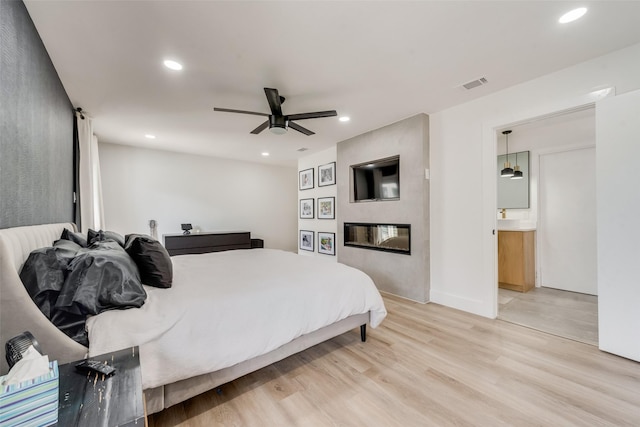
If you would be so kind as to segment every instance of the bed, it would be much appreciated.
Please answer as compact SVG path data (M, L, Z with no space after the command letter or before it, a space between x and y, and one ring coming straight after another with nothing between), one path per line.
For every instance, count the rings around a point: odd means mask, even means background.
M65 228L75 231L75 225L68 223L0 229L0 343L26 330L32 331L51 358L63 363L135 345L139 345L147 414L157 412L355 328L376 327L386 315L383 302L371 279L358 270L330 261L270 249L254 249L172 257L175 284L169 289L145 287L148 299L141 308L107 311L87 319L90 348L82 346L57 329L40 311L30 298L19 278L20 269L32 250L52 245ZM2 373L9 369L2 357Z

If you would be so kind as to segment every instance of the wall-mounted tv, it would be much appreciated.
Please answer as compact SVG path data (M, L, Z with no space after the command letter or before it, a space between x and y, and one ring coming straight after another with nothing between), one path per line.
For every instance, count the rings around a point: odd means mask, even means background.
M354 202L392 200L398 200L400 197L400 162L399 156L395 156L388 158L382 159L351 166L353 187L352 192Z

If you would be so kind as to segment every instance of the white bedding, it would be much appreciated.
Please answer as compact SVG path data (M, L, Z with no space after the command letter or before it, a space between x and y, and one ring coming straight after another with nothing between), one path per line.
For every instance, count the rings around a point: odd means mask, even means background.
M173 257L174 283L171 289L145 287L149 296L142 308L104 312L87 320L90 344L89 355L93 356L134 345L140 346L143 389L147 389L228 367L273 350L302 335L316 330L352 315L370 312L370 326L376 328L387 314L383 301L371 279L359 270L318 257L307 257L288 252L266 249L252 249Z

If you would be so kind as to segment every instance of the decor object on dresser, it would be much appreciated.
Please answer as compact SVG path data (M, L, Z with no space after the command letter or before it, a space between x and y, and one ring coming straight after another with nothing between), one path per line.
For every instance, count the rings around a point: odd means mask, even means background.
M335 233L322 232L318 232L318 252L324 254L331 255L335 255Z
M314 251L314 232L312 231L304 230L300 230L300 243L299 245L300 249L308 251Z
M173 286L167 289L144 287L149 297L144 307L124 310L109 310L88 318L86 325L90 343L88 353L90 357L128 347L139 346L141 373L147 413L157 412L358 327L363 339L367 322L375 329L387 315L384 303L372 280L360 270L338 263L332 263L284 251L263 249L259 250L238 250L173 257ZM30 252L45 247L58 238L65 227L75 229L74 224L46 224L0 230L0 342L27 330L37 337L49 356L63 363L86 357L88 349L67 336L45 317L29 296L18 274ZM6 372L8 364L0 357L0 370ZM195 341L187 337L201 337Z
M314 168L303 170L299 172L299 190L305 190L314 188Z
M181 229L183 230L183 234L185 235L189 235L191 232L192 228L193 228L191 224L181 224Z
M150 236L153 238L157 240L158 236L157 235L157 221L152 219L152 220L149 221L150 232Z
M318 166L318 187L324 186L335 185L336 183L336 174L335 172L336 168L336 164L337 163L333 162L325 165Z
M335 219L335 197L326 197L324 198L318 198L318 219Z
M301 199L300 202L300 218L303 219L313 219L314 217L314 201L313 197L308 199Z

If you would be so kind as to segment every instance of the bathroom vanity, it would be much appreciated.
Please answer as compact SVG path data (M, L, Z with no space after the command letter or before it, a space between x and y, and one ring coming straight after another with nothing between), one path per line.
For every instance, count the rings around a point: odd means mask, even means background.
M526 229L522 230L498 230L498 275L499 287L521 292L527 292L535 286L535 229Z

